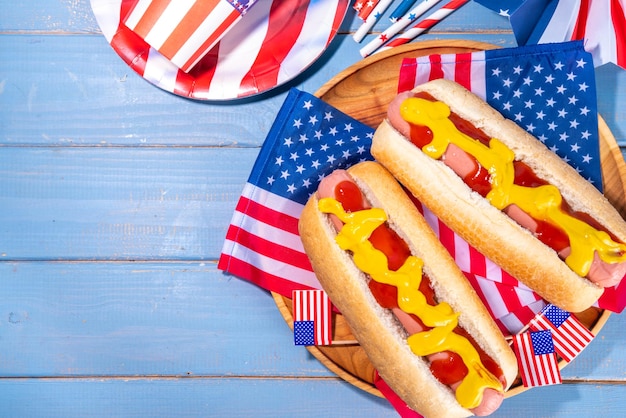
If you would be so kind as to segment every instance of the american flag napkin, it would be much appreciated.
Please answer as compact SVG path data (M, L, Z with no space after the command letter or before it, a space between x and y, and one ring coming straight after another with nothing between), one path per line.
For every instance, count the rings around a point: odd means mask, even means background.
M519 45L526 45L574 40L584 40L585 49L592 54L595 67L612 62L626 69L626 0L511 0L507 1L497 0L475 0L475 1L500 14L509 18L514 34Z
M372 159L369 151L374 130L344 114L311 94L292 89L284 102L264 143L240 198L227 233L217 268L253 282L262 287L290 298L293 290L321 288L304 251L298 232L298 219L304 205L323 177L337 168L346 168L356 163Z
M399 90L405 91L432 79L445 78L456 81L487 101L494 108L542 141L554 152L571 165L601 191L602 187L601 166L598 141L597 108L594 69L591 54L585 51L581 41L566 42L456 54L437 54L403 60L400 73ZM450 238L441 240L470 280L500 326L512 333L518 332L545 306L538 296L473 249L436 219L426 217L432 227ZM616 288L607 288L597 304L601 308L620 313L626 305L626 285L622 284Z

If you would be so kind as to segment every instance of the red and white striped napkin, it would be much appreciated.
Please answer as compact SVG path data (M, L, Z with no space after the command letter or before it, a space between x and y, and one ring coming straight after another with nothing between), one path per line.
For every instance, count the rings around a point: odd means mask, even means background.
M180 0L176 1L166 0L137 0L123 20L124 24L153 48L158 51L183 71L188 72L219 42L222 37L240 21L247 11L257 0Z

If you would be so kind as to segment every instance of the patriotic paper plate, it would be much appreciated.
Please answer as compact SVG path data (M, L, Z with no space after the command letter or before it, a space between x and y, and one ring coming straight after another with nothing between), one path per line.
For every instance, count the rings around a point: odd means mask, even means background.
M423 56L434 54L463 53L495 49L495 45L468 41L453 41L448 40L419 42L399 47L370 57L343 71L316 92L316 96L345 113L372 127L378 126L387 113L385 103L390 102L397 92L398 77L389 76L397 73L404 58ZM341 314L333 314L333 346L307 346L308 350L322 363L341 378L367 392L380 397L384 397L374 382L375 371L364 352L355 340ZM603 120L599 118L600 155L602 166L604 193L622 215L626 214L626 167L618 145ZM595 336L610 317L610 311L593 307L575 316ZM292 303L289 299L274 292L273 296L279 310L288 324L293 327ZM526 390L519 376L505 396L509 397L520 393ZM561 359L558 368L564 368L568 363Z
M105 37L116 52L134 71L154 85L166 91L185 97L201 100L227 100L252 96L269 90L289 81L307 69L326 49L336 34L348 8L349 0L272 0L258 2L234 28L188 73L183 72L163 56L150 47L146 42L121 23L120 16L124 16L135 0L91 0L92 10Z

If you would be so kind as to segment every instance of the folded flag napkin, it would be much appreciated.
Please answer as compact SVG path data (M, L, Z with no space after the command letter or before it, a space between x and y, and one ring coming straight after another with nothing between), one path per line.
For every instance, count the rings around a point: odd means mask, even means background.
M228 230L218 265L220 269L287 297L293 297L293 291L320 288L300 241L297 225L302 208L323 177L337 168L346 168L361 161L373 159L369 151L374 130L308 93L293 88L287 96L269 132L238 202ZM446 77L456 80L484 98L493 106L531 132L573 165L598 188L602 187L600 168L594 74L591 58L578 41L557 44L405 59L400 69L399 90L404 90L433 78ZM442 223L424 206L421 211L441 241L453 256L503 332L510 335L518 334L532 322L531 331L521 333L514 344L530 371L524 378L527 385L555 384L560 382L556 353L565 353L568 337L591 338L585 330L571 332L575 318L564 313L549 323L543 319L553 310L536 294L475 250ZM599 303L601 308L620 312L624 307L625 292L623 288L606 291ZM404 418L420 416L409 410L378 377L375 384ZM298 343L309 344L312 340L312 320L302 317L302 327L308 338ZM547 381L533 381L533 370L547 370L553 375ZM585 341L564 355L571 360L589 341Z
M584 40L585 49L592 54L595 67L612 62L626 69L626 27L625 8L626 0L510 0L506 1L498 0L474 0L486 7L508 17L517 41L519 45L560 42L572 40Z
M218 268L253 282L266 289L290 298L293 290L316 288L320 287L301 243L297 226L300 213L310 195L315 192L321 179L337 168L346 168L361 161L373 159L369 153L373 129L353 119L308 93L292 89L283 104L265 141L238 203L226 237Z
M337 168L345 168L360 161L372 159L369 151L373 129L346 115L319 99L307 93L293 89L289 93L265 141L238 203L227 233L218 268L255 283L264 288L288 297L297 289L315 289L320 287L301 244L297 227L299 215L310 194L314 192L321 178ZM437 55L405 59L401 67L399 89L403 90L433 78L449 76L488 100L490 104L546 142L556 152L563 151L562 158L579 169L596 187L601 188L594 73L589 54L583 50L580 41L478 52L470 54ZM504 333L515 334L525 327L546 305L541 298L470 246L430 213L427 208L421 208L426 218L477 292ZM599 302L599 307L619 312L624 308L624 288L607 290Z
M455 54L436 54L402 60L399 81L399 91L405 91L432 79L445 78L456 81L487 101L490 105L546 144L549 148L572 166L601 191L602 184L594 68L591 54L585 51L582 41L565 42ZM456 238L442 241L470 280L500 326L515 334L543 307L517 280ZM597 304L601 308L620 313L626 305L626 284L624 279L619 287L607 288ZM435 219L428 218L433 228L442 229L448 235L447 227Z
M142 38L148 44L168 59L183 71L187 72L207 54L219 41L246 13L257 0L185 0L181 1L161 0L137 0L123 20L126 26Z

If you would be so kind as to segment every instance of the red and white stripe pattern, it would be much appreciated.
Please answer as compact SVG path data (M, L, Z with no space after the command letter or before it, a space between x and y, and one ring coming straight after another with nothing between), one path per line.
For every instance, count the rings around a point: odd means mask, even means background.
M428 224L451 255L472 286L503 333L509 335L519 332L542 310L546 302L539 296L479 252L455 233L424 206L418 206Z
M321 55L335 35L345 15L349 0L296 0L290 1L266 0L257 2L240 22L233 27L189 72L184 72L127 27L121 21L131 10L137 0L91 0L92 8L105 37L121 58L142 77L166 91L185 97L203 100L226 100L254 95L266 91L293 79Z
M303 205L272 193L247 182L236 208L225 241L220 264L226 266L231 273L241 277L255 277L255 281L261 286L284 295L289 295L294 289L315 289L321 287L313 271L300 239L298 229L298 221ZM238 254L237 258L231 254Z
M438 54L423 56L415 58L415 65L403 65L401 69L398 91L404 91L410 90L417 85L429 80L441 78L452 80L463 86L480 97L485 98L487 93L486 82L484 77L486 65L485 51L476 51L478 52L439 55Z
M158 51L183 71L187 72L237 23L256 0L251 0L243 7L243 2L222 0L190 0L182 1L160 0L137 0L124 20L125 25L142 38L145 42Z
M559 1L552 13L543 23L536 28L530 43L550 43L571 40L584 40L585 49L593 55L595 67L612 62L626 69L626 29L625 0L575 0L573 1Z
M314 323L314 345L328 345L332 344L332 305L326 293L322 290L295 290L292 294L293 316L294 322L311 321Z
M556 354L554 348L550 331L531 331L513 336L513 346L517 356L520 373L524 387L531 387L558 384L562 382Z
M530 330L551 330L556 352L566 361L570 362L593 340L594 336L575 316L551 304L544 308L536 318L531 321L530 326Z
M472 285L501 330L506 335L518 332L523 329L536 314L542 310L545 305L545 301L532 291L520 283L508 283L498 280L497 274L493 275L489 278L482 277L471 273L464 272L469 281ZM499 270L503 276L510 278L506 272ZM487 265L492 263L489 260L483 257Z

